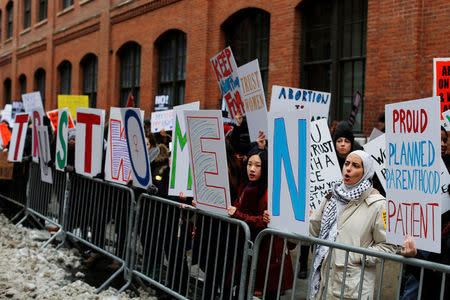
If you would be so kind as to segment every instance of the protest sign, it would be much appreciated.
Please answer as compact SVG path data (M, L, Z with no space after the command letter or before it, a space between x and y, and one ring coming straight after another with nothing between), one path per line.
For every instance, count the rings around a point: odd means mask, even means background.
M193 190L194 198L197 203L197 207L204 210L223 215L229 215L227 210L231 203L228 176L227 160L225 146L225 140L223 130L222 113L218 110L204 110L202 111L184 111L187 132L190 160L190 164L192 172L194 189Z
M271 97L270 110L276 112L308 109L311 115L311 121L317 120L323 118L327 119L328 117L331 97L330 93L308 90L273 85Z
M68 134L70 115L68 108L58 109L58 123L56 127L57 128L56 141L56 151L55 156L56 154L55 160L56 164L55 165L57 170L63 171L67 164L68 140Z
M441 170L441 188L440 192L441 196L441 214L443 214L450 210L450 195L448 191L448 189L450 182L450 175L446 166L441 156L440 160Z
M155 101L154 110L155 112L160 111L168 110L169 106L169 96L167 95L157 95L159 96L155 96Z
M58 123L59 111L65 108L60 108L62 109L57 109L45 112L50 120L50 123L52 127L53 131L57 131ZM69 110L68 112L68 129L73 128L75 127Z
M32 127L32 151L31 151L33 161L37 163L39 160L39 149L38 138L37 127L43 125L43 111L39 108L35 108L37 109L33 109L29 112L31 117Z
M3 122L1 123L0 124L0 128L1 142L2 146L6 147L10 141L12 136L7 124Z
M442 114L442 119L441 126L445 128L448 131L450 131L450 109L445 111Z
M1 121L5 121L11 124L13 123L12 114L12 105L10 104L6 104L5 107L2 112L2 117Z
M312 210L316 209L327 194L331 192L334 183L342 179L342 175L329 129L326 118L311 122L310 159L310 207Z
M231 118L235 119L236 114L245 114L245 109L242 100L242 92L239 79L238 69L230 47L227 47L210 60L212 66L223 97L225 99L229 113L231 114Z
M14 119L16 114L20 113L24 111L24 107L22 102L18 101L13 101L12 104L12 110L11 115L12 119Z
M373 129L370 135L367 140L367 142L371 142L369 141L373 140L378 137L384 134L385 133L380 130L376 128L373 128Z
M10 162L8 162L8 152L0 152L0 180L12 180L13 178L13 170L14 164Z
M192 178L191 169L189 165L189 153L187 143L188 142L186 132L185 120L183 110L197 110L201 107L199 102L194 102L183 105L176 106L173 108L174 112L173 124L175 124L173 133L172 135L173 147L171 151L171 165L169 179L169 185L168 194L170 195L179 196L180 192L187 197L193 197L192 186Z
M267 134L267 111L263 85L259 67L258 60L256 59L238 68L238 72L240 80L242 94L247 120L250 141L254 142L256 141L260 130Z
M381 134L383 135L377 137L364 145L363 144L364 151L368 153L372 157L374 161L374 166L375 172L385 192L386 190L386 169L385 165L386 155L386 145L385 134Z
M167 111L153 112L151 114L151 132L154 133L160 132L162 130L168 131L173 129L173 110L165 110Z
M52 169L48 166L48 162L49 162L51 158L49 140L47 126L41 125L43 126L37 126L38 139L39 149L40 156L39 156L41 175L41 181L46 183L53 184Z
M310 189L310 168L308 164L310 161L310 115L307 107L303 110L287 112L270 112L268 115L268 151L269 155L268 162L268 207L271 217L271 221L269 227L305 235L309 235L309 221L310 197L309 193Z
M58 109L67 107L68 108L71 115L71 116L75 116L75 120L77 120L77 114L76 116L77 108L78 107L88 108L89 106L89 97L86 95L58 95Z
M22 98L23 106L25 110L25 112L30 113L35 110L41 111L42 113L45 111L43 106L40 92L31 92L33 93L22 94Z
M414 240L416 248L439 253L441 248L441 222L440 191L441 187L440 168L440 105L439 96L422 99L391 104L385 106L386 116L386 199L387 203L386 224L387 242L399 245L403 244L406 235L411 236Z
M140 110L135 108L121 108L121 114L124 125L127 147L131 168L133 172L133 185L137 187L148 188L152 183L152 178L148 154L146 145L145 134Z
M13 129L8 155L8 160L12 162L21 162L22 160L24 146L28 122L28 117L29 119L28 113L21 113L16 115L14 121L13 125Z
M440 111L441 113L450 109L450 58L433 58L433 96L440 96Z
M75 169L77 173L90 177L94 177L101 172L102 163L103 147L104 122L105 116L105 111L101 109L95 109L79 107L76 110L77 119L75 153Z

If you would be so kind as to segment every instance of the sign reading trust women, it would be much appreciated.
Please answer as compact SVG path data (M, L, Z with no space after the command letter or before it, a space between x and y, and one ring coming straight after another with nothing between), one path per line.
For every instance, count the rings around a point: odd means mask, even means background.
M268 226L289 232L293 232L298 234L309 235L309 217L310 205L309 201L310 181L310 120L309 122L310 115L308 109L292 112L270 112L268 115L268 150L269 156L268 161L269 165L268 172L268 209L271 216L271 221Z
M441 186L440 169L440 97L431 97L422 99L391 104L385 106L386 118L386 191L387 211L385 215L386 222L387 242L399 245L403 244L406 235L411 236L414 240L416 248L439 253L441 248L441 222L440 191Z

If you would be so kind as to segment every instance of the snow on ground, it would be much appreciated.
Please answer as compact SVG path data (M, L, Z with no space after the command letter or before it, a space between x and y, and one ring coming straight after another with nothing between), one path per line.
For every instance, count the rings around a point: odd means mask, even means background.
M49 233L45 231L33 230L13 225L4 215L0 213L0 299L101 299L105 300L122 299L140 299L131 297L124 292L117 297L113 295L117 292L111 288L99 294L94 294L95 288L80 280L73 281L71 274L67 270L79 268L81 260L76 249L55 249L51 246L41 249L42 242L34 240L37 236ZM157 299L142 291L140 296L144 299ZM83 273L79 272L74 277L84 277Z

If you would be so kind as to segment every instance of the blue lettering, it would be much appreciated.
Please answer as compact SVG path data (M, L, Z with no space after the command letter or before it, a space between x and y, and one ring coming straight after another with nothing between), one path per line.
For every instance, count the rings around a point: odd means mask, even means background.
M279 94L278 99L281 99L283 96L283 99L286 99L286 93L285 88L282 88L280 92L280 96Z

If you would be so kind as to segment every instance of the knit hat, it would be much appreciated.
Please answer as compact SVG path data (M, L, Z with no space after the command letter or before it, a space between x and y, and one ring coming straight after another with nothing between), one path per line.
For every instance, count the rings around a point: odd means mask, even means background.
M350 127L347 121L342 121L337 125L336 125L333 137L333 143L335 144L338 139L342 137L343 137L347 138L351 143L353 147L354 140L354 136Z

